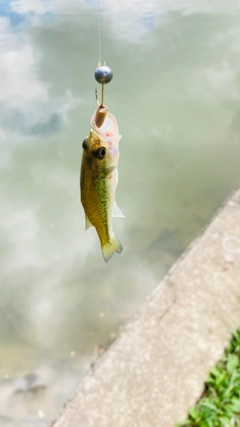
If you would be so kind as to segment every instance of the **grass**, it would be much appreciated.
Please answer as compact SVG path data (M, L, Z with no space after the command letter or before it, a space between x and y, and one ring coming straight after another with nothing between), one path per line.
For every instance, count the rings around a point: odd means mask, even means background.
M196 404L196 405L189 408L188 417L184 422L177 423L175 427L240 427L240 328L235 332L233 334L231 340L225 351L222 359L221 359L210 373L205 384L205 391L201 399Z

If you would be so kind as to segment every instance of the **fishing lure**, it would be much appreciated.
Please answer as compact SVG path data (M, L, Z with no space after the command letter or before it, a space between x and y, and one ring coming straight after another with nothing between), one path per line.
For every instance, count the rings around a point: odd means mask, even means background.
M104 105L104 85L112 80L112 71L107 65L101 66L100 64L95 71L95 79L102 84L102 102L99 104L98 97L96 90L96 97L98 105L96 110L91 119L91 128L89 136L85 138L82 144L83 149L80 179L80 184L81 200L85 213L86 225L86 229L92 226L95 227L99 237L104 259L107 262L111 259L114 253L122 254L123 248L120 242L114 234L112 227L112 217L124 217L115 200L115 194L118 183L119 142L121 138L116 119L113 115L109 113L106 105Z

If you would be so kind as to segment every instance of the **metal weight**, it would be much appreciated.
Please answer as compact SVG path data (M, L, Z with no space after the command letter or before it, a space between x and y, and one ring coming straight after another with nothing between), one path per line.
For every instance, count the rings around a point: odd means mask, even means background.
M97 82L103 85L108 83L112 80L113 76L113 75L112 71L110 67L106 65L101 65L96 68L95 71L94 75Z

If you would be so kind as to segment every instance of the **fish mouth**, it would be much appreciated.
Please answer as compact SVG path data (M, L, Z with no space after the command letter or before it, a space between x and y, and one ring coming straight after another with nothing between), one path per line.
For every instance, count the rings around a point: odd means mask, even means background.
M93 133L100 138L108 142L108 141L117 142L120 140L121 136L120 137L119 132L118 125L116 119L112 114L108 113L107 114L103 123L101 127L99 128L96 126L95 121L95 116L95 112L91 119L91 125Z

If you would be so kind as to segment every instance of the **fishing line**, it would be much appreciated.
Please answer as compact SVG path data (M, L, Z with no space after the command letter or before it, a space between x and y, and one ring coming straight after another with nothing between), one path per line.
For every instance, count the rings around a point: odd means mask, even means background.
M104 65L101 65L101 47L102 49L101 42L101 19L100 0L98 0L98 40L99 60L97 68L96 67L94 75L96 81L101 84L102 88L102 92L101 103L99 102L98 97L97 89L95 89L95 93L97 102L100 109L103 109L104 105L104 85L108 83L112 80L113 74L111 68L106 65L106 62L104 62ZM99 122L99 127L101 127L100 124L104 118L106 116L102 116L102 118ZM107 110L106 109L105 115L107 114Z
M98 55L99 53L99 60L98 65L102 64L101 63L101 23L100 6L100 0L98 0L98 46L99 50Z

